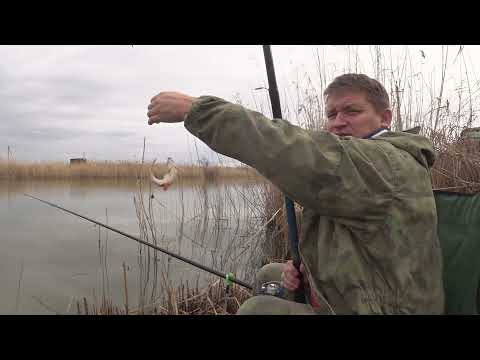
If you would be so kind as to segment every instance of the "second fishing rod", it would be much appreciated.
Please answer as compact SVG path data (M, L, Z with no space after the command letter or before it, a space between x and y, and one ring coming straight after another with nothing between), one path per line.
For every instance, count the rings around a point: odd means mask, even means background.
M152 244L133 235L129 234L93 219L62 207L53 203L25 193L23 195L39 201L43 203L73 215L81 218L119 234L136 241L146 246L156 250L201 269L205 271L225 279L228 287L230 283L235 283L248 289L252 290L253 286L236 278L230 273L224 273L211 268L192 260L171 252L158 246Z

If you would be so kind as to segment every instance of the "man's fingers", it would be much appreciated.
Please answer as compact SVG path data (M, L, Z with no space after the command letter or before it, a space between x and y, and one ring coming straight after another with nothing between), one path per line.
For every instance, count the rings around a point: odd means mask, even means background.
M158 116L154 115L150 115L152 116L149 116L148 123L151 124L156 123L165 122L167 121L161 121Z
M162 92L158 94L153 97L150 101L151 103L155 102L158 98L158 97L162 95Z
M292 276L293 277L298 277L299 275L299 273L293 265L291 267L289 266L286 270L285 272Z
M293 262L291 261L287 261L285 265L284 271L282 272L281 277L282 286L291 291L295 291L299 287L300 283L300 279L299 279L301 275L299 271L293 266ZM301 266L301 270L303 270L303 266Z
M147 115L149 118L150 119L155 120L155 118L157 118L161 112L161 109L158 107L150 107L149 105L149 111L148 109Z
M298 278L297 277L286 274L284 277L284 279L285 281L293 284L297 282L298 280Z
M298 287L299 283L298 279L285 279L284 283L291 289L296 289Z
M289 279L284 279L282 282L282 286L291 291L295 291L298 288L299 284L298 279L294 279L298 281L292 281Z
M159 121L159 111L155 109L153 109L147 112L148 119L148 122L150 125L154 123L158 123Z
M283 273L282 271L281 279L290 279L295 278L294 273L293 275L290 271L289 272L287 268Z
M281 278L282 286L283 286L289 290L293 291L297 289L299 285L299 279L287 271L286 271L282 273Z
M169 94L174 94L174 92L170 92L169 91L165 92L161 92L156 95L152 98L150 102L152 102L152 103L158 100L159 97L165 96Z
M148 115L148 124L150 125L156 122L154 117L149 115L150 114L146 114Z
M190 111L194 98L180 93L172 92L162 92L152 98L147 110L148 124L150 125L156 123L175 123L184 121L184 115Z

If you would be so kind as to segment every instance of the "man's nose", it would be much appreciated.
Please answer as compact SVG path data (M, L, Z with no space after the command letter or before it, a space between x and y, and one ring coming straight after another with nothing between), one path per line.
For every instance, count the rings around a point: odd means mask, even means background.
M332 127L342 127L346 125L347 125L347 123L344 118L343 113L339 112L338 112L335 117L333 121Z

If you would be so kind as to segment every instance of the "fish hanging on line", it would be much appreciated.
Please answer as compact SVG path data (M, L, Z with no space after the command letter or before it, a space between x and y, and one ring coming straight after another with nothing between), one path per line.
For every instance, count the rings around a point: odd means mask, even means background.
M174 163L173 159L170 157L168 157L167 162L167 173L160 179L156 178L153 174L152 170L150 168L150 177L151 181L161 187L165 191L169 188L176 179L178 175L178 170ZM154 164L156 160L154 160L152 164L152 168Z

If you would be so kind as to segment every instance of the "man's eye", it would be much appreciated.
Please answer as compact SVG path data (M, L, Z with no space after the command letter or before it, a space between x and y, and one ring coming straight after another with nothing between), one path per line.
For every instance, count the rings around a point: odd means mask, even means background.
M360 113L360 111L358 110L348 110L347 113L353 115Z
M331 120L335 118L336 117L336 113L330 113L332 114L328 114L327 117L330 121Z

